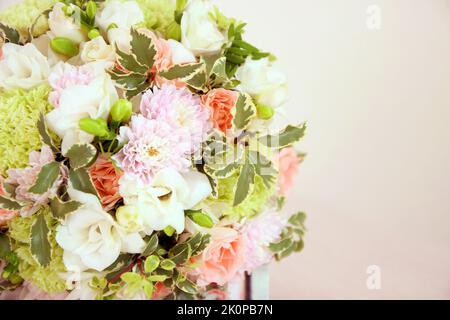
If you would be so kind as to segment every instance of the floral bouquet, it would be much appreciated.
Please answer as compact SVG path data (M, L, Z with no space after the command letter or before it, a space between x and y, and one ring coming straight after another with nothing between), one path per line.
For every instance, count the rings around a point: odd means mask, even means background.
M3 297L54 299L186 299L226 298L226 284L275 259L279 260L303 248L305 214L286 215L281 211L287 191L293 185L298 166L304 157L291 147L305 135L305 124L273 128L287 95L286 77L274 66L275 57L243 40L245 24L227 17L205 0L137 0L133 1L28 0L0 14L0 283Z

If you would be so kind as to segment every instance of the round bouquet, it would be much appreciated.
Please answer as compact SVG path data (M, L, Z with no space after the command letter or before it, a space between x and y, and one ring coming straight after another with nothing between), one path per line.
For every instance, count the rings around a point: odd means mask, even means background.
M285 195L293 184L302 155L294 151L293 144L304 137L305 124L273 127L282 117L281 107L287 96L286 78L274 65L275 57L243 40L245 23L226 17L206 0L137 0L133 1L27 0L0 13L0 280L2 295L39 299L186 299L225 298L226 284L274 260L303 249L304 213L289 215L282 212Z

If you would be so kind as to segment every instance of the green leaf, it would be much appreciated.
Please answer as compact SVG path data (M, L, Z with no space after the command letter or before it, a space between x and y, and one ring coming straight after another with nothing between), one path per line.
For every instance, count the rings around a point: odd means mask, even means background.
M149 256L155 252L158 246L159 240L157 235L156 233L152 235L144 250L142 254L144 256Z
M164 259L166 260L161 261L161 263L160 265L162 269L167 270L173 270L176 266L176 265L173 261L169 259Z
M164 228L163 232L164 230L164 232L168 237L172 237L175 233L176 232L175 228L174 228L171 226L166 226L168 227Z
M250 151L249 154L250 163L254 164L256 176L257 175L262 178L263 182L267 188L271 188L276 182L277 178L277 170L274 169L271 161L270 161L264 156L259 152L254 151Z
M168 277L165 275L152 275L148 277L148 280L154 282L161 282L165 281Z
M177 282L176 285L177 287L184 292L188 293L189 294L196 294L197 292L197 288L195 284L191 281L187 279L183 280L185 281Z
M22 206L20 202L14 200L3 196L0 196L0 208L7 210L16 211L21 210L23 206Z
M293 215L289 218L289 223L295 226L300 227L304 227L304 225L306 218L306 214L303 212L299 212Z
M98 196L97 192L87 171L85 168L81 168L76 170L71 169L69 173L69 177L70 181L72 184L73 188L79 191L97 196L98 198Z
M36 260L40 263L41 266L45 267L49 265L51 260L51 245L49 240L50 230L48 226L44 215L42 213L37 216L36 220L31 228L31 252Z
M116 45L116 52L118 56L118 61L123 68L129 71L134 73L138 73L142 75L146 73L148 71L148 67L144 65L143 65L137 61L137 57L133 54L129 54L122 52Z
M149 83L145 82L141 83L143 84L138 85L135 89L127 90L126 94L126 98L129 100L130 100L144 91L150 86Z
M159 75L169 80L179 79L183 81L186 81L186 79L190 79L196 75L201 68L205 68L205 67L204 63L189 63L191 64L180 65L176 65L168 70L166 71L160 72Z
M45 144L51 148L54 153L59 153L60 151L55 145L52 138L51 137L48 132L46 124L44 115L41 113L39 119L37 123L37 128L43 142Z
M228 81L228 78L226 70L226 57L220 57L214 64L212 70L211 68L210 76L214 76L214 82L216 86L217 86Z
M147 299L151 299L153 295L154 287L154 285L152 283L148 282L144 284L143 288L144 292L146 295Z
M205 165L205 171L211 176L218 179L225 179L229 177L234 174L235 171L239 168L239 164L235 162L234 162L230 164L229 164L222 168L217 168L216 169L214 165Z
M203 66L203 68L200 68L197 72L192 75L192 77L189 77L184 80L190 87L196 90L205 92L207 90L206 85L206 84L208 80L208 76L206 72L206 70Z
M142 281L142 277L138 274L133 272L128 272L121 275L121 280L127 283L128 284L140 283Z
M156 52L155 46L151 38L142 33L138 32L135 28L132 28L131 33L132 38L131 43L132 52L136 55L136 60L142 65L146 65L147 69L151 69L154 64L155 60Z
M293 126L289 125L282 131L278 134L272 135L266 135L258 139L260 143L271 148L280 149L291 145L303 138L305 134L307 128L306 124L302 124L298 126Z
M64 202L59 199L58 197L54 197L50 202L50 206L53 216L58 219L64 219L66 215L71 213L79 209L82 205L82 203L75 201Z
M144 264L144 269L146 273L150 273L156 270L158 267L160 263L160 261L159 257L155 255L150 255L152 256L147 257Z
M243 203L252 192L254 187L255 179L255 167L249 163L245 163L242 167L240 173L236 186L235 191L234 203L232 205L237 206L242 203Z
M172 261L178 265L184 264L185 263L190 259L191 255L191 248L189 244L184 243L176 246L169 252L170 258Z
M205 228L212 228L214 225L214 223L211 217L201 211L197 211L199 212L193 212L187 215L192 219L190 220L192 220L198 225Z
M7 41L12 43L15 44L19 44L20 42L20 35L18 31L13 28L6 25L2 23L0 23L0 35L4 35L4 37Z
M11 246L9 237L5 234L0 234L0 257L1 259L5 259L7 255L11 252Z
M269 247L270 250L275 253L278 253L285 250L291 246L293 242L294 241L290 238L285 238L287 239L284 239L279 242L270 244Z
M35 183L29 190L30 193L38 194L41 195L47 192L53 186L55 182L58 178L60 174L60 162L52 162L47 164L42 167L40 173L39 173Z
M74 144L68 151L66 155L70 160L70 165L72 169L76 170L80 168L85 167L94 162L97 153L97 149L93 145L89 144Z
M257 113L256 107L252 100L251 96L245 93L240 93L235 108L232 109L233 113L233 123L234 127L240 130L246 129L249 124L251 120L256 117Z
M128 90L135 90L145 85L148 86L146 82L147 78L146 76L138 73L131 73L123 75L118 75L113 72L111 72L111 78L116 81L119 85Z

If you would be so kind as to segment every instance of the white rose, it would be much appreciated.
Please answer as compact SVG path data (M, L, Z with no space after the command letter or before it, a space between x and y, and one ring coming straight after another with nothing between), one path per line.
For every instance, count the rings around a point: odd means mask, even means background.
M203 174L193 171L182 175L175 170L170 168L162 170L156 174L150 185L145 185L133 177L126 175L120 179L120 193L124 198L125 204L136 207L141 219L132 219L135 221L142 221L142 231L150 235L153 230L161 231L169 226L173 227L179 234L183 232L185 228L185 215L184 211L192 208L211 194L212 190L208 178Z
M185 47L193 52L197 55L204 55L217 53L221 48L225 42L225 36L220 31L215 21L210 16L210 12L212 9L210 2L206 0L192 0L188 6L183 15L181 23L182 37L182 42Z
M173 64L178 65L192 63L196 62L196 58L194 54L189 50L184 47L183 44L175 40L171 39L170 38L167 42L169 46L172 57L172 62Z
M116 47L121 51L125 53L130 53L131 51L131 43L132 37L130 31L130 29L118 28L112 28L108 30L107 34L109 42L113 47L115 49L117 48Z
M238 89L249 94L255 98L259 104L261 104L276 108L282 105L287 100L288 90L286 76L277 68L270 63L269 59L266 58L258 60L253 60L250 58L237 70L236 77L241 83Z
M66 5L61 2L57 2L54 6L52 11L50 12L48 22L50 30L50 34L54 37L62 37L67 38L78 44L79 44L87 39L86 34L82 31L81 24L73 18L76 16L79 16L79 8L71 4L70 7L74 12L73 16L68 17L63 10Z
M84 85L73 85L66 88L61 92L59 107L55 109L46 115L46 121L50 129L54 131L62 140L62 151L64 155L74 144L81 143L89 143L93 141L94 137L79 129L79 121L84 118L91 118L95 119L102 118L106 120L109 115L111 106L118 100L118 94L110 77L106 74L104 70L93 70L97 75L95 79L88 84ZM93 64L92 69L99 68L97 64Z
M0 59L0 87L6 90L10 90L18 88L25 89L30 89L46 82L50 69L47 59L39 51L34 45L29 43L24 46L16 45L17 44L8 43L3 46L3 55Z
M101 62L105 63L105 68L113 66L116 59L116 54L114 48L106 43L102 36L98 36L92 40L83 44L81 51L81 60L86 63L93 62Z
M115 222L111 215L104 211L97 197L93 195L84 193L76 190L69 186L68 191L71 199L82 203L84 205L66 217L65 222L58 226L56 236L56 241L64 250L64 261L68 270L72 271L77 269L81 272L89 269L93 269L97 271L102 271L114 263L119 256L121 252L136 254L141 253L145 245L145 243L138 233L132 234L128 234L121 229L119 225Z
M123 29L129 30L132 26L144 21L144 15L138 4L134 1L108 0L104 5L102 9L97 13L96 18L96 22L105 33L111 24L115 24L118 28Z

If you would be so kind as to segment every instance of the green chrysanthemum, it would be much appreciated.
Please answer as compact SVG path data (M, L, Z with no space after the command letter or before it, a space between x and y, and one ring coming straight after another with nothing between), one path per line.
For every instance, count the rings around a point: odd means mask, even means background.
M30 91L26 91L19 89L0 93L0 175L5 176L7 170L11 168L22 168L27 166L30 152L40 150L42 144L36 124L41 113L46 113L50 111L52 107L48 102L48 95L51 89L47 86L43 85Z
M235 187L239 176L238 172L232 176L226 179L219 180L218 187L219 198L215 200L209 201L212 206L217 205L219 203L225 204L222 214L229 217L232 220L240 220L241 218L254 216L258 214L263 210L274 191L275 185L270 188L267 188L260 176L256 176L255 183L253 191L244 202L237 206L233 206Z
M145 18L145 27L150 29L159 31L165 34L166 29L169 24L174 21L174 14L175 8L171 0L136 0L144 14Z
M50 8L54 3L58 2L58 0L25 0L18 4L10 7L0 13L0 21L7 24L12 27L18 30L24 36L28 34L28 30L41 13ZM44 33L48 30L48 24L46 19L39 19L39 20L35 27L34 32L34 36L40 35Z
M58 221L53 218L48 206L40 210L44 215L51 232L49 238L52 248L51 262L47 267L43 267L36 261L31 252L30 248L31 228L37 218L37 214L27 218L17 217L10 221L9 226L9 234L13 242L14 251L20 259L19 269L19 273L22 278L32 283L41 289L48 293L59 293L65 291L66 288L65 281L58 275L66 271L63 261L63 249L58 246L55 239L55 229Z

